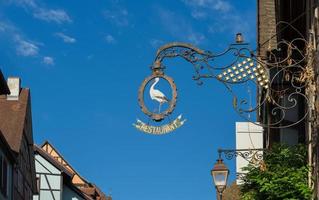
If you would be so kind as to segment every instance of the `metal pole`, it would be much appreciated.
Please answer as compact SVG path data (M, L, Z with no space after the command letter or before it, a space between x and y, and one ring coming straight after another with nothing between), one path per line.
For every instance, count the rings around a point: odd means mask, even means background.
M222 192L219 192L220 197L219 200L222 200Z

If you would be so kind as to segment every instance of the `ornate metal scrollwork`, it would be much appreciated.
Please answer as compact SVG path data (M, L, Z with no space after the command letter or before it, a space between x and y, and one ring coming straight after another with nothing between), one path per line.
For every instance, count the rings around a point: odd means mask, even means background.
M267 151L267 149L218 149L219 158L223 158L223 157L228 160L231 160L239 156L241 157L250 163L255 164L256 164L263 160L263 156L265 151Z
M259 167L263 168L265 164L264 164L263 160L265 153L270 150L268 149L218 149L219 159L226 158L224 159L231 160L239 156L240 157L247 161L249 163ZM237 172L236 175L236 179L239 180L243 180L244 176L245 178L246 173L242 172Z
M281 41L277 42L278 48L270 52L269 58L265 59L258 56L253 50L249 49L248 44L239 43L230 45L225 51L215 54L209 51L205 51L186 43L172 43L165 45L158 49L153 66L161 65L166 58L182 57L193 65L195 73L193 78L198 84L202 84L204 78L214 78L224 84L227 89L233 96L233 106L236 112L246 120L255 123L255 120L251 120L251 114L262 109L269 109L268 112L271 116L265 117L261 116L261 120L255 125L272 128L285 128L296 125L305 119L309 112L308 98L305 94L305 90L313 79L312 67L314 58L312 48L304 38L300 37L289 41ZM242 94L238 95L234 87L240 84L250 84L257 88L258 98L256 105L248 105L251 101L246 97L242 97ZM304 111L295 113L295 110L301 101L305 106ZM226 60L226 63L221 62Z

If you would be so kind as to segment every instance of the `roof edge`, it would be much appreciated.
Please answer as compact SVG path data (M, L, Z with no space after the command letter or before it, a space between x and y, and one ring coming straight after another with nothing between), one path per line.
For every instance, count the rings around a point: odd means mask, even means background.
M57 161L53 158L52 159L51 155L46 152L35 144L34 145L34 151L38 153L45 158L53 165L63 172L71 178L76 174L74 173L73 173L62 165L62 164Z
M0 90L0 95L4 95L5 93L5 95L10 94L10 90L5 79L3 74L0 68L0 87L1 85Z

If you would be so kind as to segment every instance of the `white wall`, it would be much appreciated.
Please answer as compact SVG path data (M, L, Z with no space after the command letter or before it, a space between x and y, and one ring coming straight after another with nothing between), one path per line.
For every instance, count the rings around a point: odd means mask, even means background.
M39 195L35 195L33 196L33 200L85 200L85 199L81 197L74 191L73 190L63 183L63 176L61 175L61 171L49 162L43 157L40 155L35 155L35 164L37 176L38 177L40 178L40 193ZM53 192L54 198L52 195ZM48 189L52 189L51 191ZM2 200L1 197L0 200Z
M236 148L237 150L244 149L256 149L263 148L263 128L250 122L236 122ZM244 167L248 165L248 161L247 161L243 158L241 156L237 156L239 157L236 157L236 173L244 173L246 172L242 170L242 167ZM241 184L241 180L237 179L237 184Z
M61 200L62 194L62 184L63 178L61 174L61 171L49 162L43 157L40 155L35 155L35 162L36 174L39 179L40 186L40 190L39 195L35 195L33 196L33 200Z
M77 193L70 189L67 185L63 185L63 194L62 199L65 200L85 200L84 198L80 197Z

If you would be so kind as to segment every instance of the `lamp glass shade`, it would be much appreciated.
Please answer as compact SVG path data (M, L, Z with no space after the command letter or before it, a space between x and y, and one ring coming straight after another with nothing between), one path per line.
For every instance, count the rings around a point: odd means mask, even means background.
M218 191L221 192L224 190L227 184L228 174L229 176L229 171L225 164L224 164L222 159L218 159L214 167L211 171L211 174L213 178L214 182L215 185Z
M212 171L213 181L214 179L215 186L226 186L227 182L228 174L228 170L224 170L226 171Z

